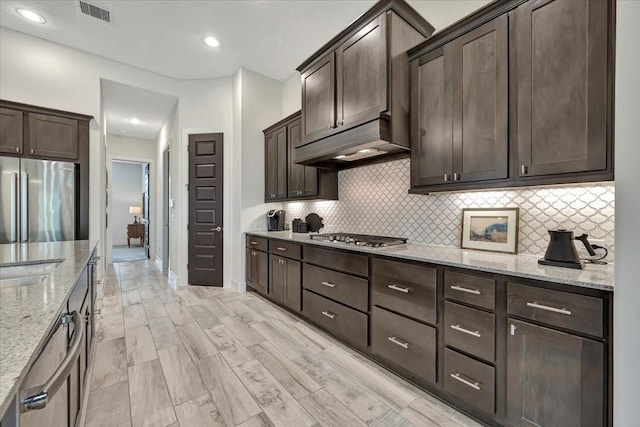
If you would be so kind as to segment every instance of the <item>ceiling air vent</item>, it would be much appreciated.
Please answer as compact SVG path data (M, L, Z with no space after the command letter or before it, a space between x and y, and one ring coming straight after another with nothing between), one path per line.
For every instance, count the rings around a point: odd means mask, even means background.
M111 22L110 13L108 10L82 0L78 0L78 4L81 12L86 15L96 18L105 22L109 23Z

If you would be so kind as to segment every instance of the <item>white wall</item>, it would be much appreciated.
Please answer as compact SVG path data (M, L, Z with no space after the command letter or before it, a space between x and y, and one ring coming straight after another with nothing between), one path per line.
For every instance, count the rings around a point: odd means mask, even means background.
M640 145L638 141L640 130L639 112L640 108L640 82L637 75L640 65L640 2L633 0L618 0L617 4L615 137L616 149L615 159L616 177L616 248L617 254L615 267L616 281L614 295L614 422L615 426L627 426L638 425L638 389L640 385L640 370L638 366L640 351L640 313L638 306L640 299L640 251L638 245L640 241L640 228L637 223L640 210L640 196L638 172L638 165L640 161Z
M0 27L0 98L8 100L92 115L96 118L90 136L90 239L100 240L99 253L104 255L105 233L103 229L104 222L106 157L104 135L105 129L100 129L102 113L100 79L103 78L148 90L175 96L180 99L174 134L178 136L172 139L172 169L174 173L174 198L177 202L174 209L172 233L172 270L177 283L186 283L187 238L186 234L187 214L187 198L183 196L188 170L186 152L189 132L224 132L226 141L232 141L232 116L231 79L180 81L63 46L38 38ZM231 179L224 179L229 188L226 194L240 190Z
M242 290L244 286L244 243L241 238L242 232L258 228L264 222L266 211L282 204L264 204L264 135L261 131L280 119L282 106L282 83L243 68L233 76L233 109L234 113L233 124L234 129L233 158L227 164L233 164L233 179L240 184L241 192L232 194L233 212L240 212L240 224L233 224L231 231L233 238L228 253L239 255L239 259L234 260L231 270L231 285Z
M282 116L283 118L301 109L301 78L299 73L296 71L282 83Z
M157 141L138 138L109 133L106 134L106 169L110 178L114 178L115 173L112 169L113 160L122 160L149 163L150 167L150 214L149 218L152 225L149 232L151 244L150 253L152 259L154 259L156 251L155 246L155 241L158 235L153 225L158 221L159 217L154 205L158 194L155 177L159 174L157 166ZM112 262L111 246L119 244L122 240L120 236L117 240L116 238L118 232L114 229L120 225L115 222L115 215L113 199L117 195L112 188L109 189L111 200L107 209L110 219L105 237L105 257L108 263ZM113 187L113 182L108 187Z
M143 164L120 162L115 161L112 166L111 183L110 225L112 241L112 245L120 245L127 244L127 225L134 222L133 215L129 214L129 206L142 206L142 178ZM138 243L138 239L133 241Z

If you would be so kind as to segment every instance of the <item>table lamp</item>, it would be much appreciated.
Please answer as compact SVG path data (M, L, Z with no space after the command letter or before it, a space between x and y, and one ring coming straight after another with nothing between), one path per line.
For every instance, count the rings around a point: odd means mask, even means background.
M130 206L129 209L129 213L134 215L134 224L136 224L138 223L138 219L137 215L141 215L142 213L142 207L138 206Z

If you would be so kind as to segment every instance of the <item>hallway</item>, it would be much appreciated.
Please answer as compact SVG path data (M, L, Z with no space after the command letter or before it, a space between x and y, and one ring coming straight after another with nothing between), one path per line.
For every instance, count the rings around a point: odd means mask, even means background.
M321 332L252 293L241 293L222 288L184 287L174 291L153 263L146 261L111 264L106 278L98 290L97 340L86 421L86 427L107 426L331 426L478 426L480 425L373 363Z

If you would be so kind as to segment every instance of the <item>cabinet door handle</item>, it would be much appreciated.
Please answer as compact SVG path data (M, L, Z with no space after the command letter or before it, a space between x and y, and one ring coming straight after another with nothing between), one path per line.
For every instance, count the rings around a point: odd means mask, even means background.
M453 181L459 181L461 177L461 174L455 173L453 175Z
M464 287L457 285L452 285L451 284L450 289L455 290L462 292L468 293L476 295L480 295L482 293L480 290L476 289L472 289Z
M16 147L16 152L19 153L20 152L20 148L18 147Z
M254 251L252 251L251 254L252 256L256 256L258 254Z
M286 264L286 260L282 259L277 260L279 261L279 263L283 265Z
M282 251L287 251L287 248L281 247L276 247L277 250Z
M527 175L528 173L528 167L525 165L521 165L521 174L523 175Z
M451 329L479 338L481 337L480 331L473 331L460 326L459 324L454 325L453 323L451 326L450 324Z
M443 177L444 182L448 182L450 181L449 174L445 173Z
M341 126L345 125L344 124L344 120L340 120L342 121L338 121L337 124Z
M390 289L404 293L408 293L410 292L410 288L406 287L402 287L394 284L389 284L386 286Z
M408 349L410 345L408 342L400 340L396 337L395 336L391 336L387 338L389 339L388 340L399 346L403 348Z
M32 410L45 408L49 399L53 397L63 383L65 383L79 356L82 346L84 331L84 323L82 317L76 310L70 315L63 316L61 323L66 322L69 316L75 327L74 338L65 358L45 384L30 389L25 392L26 396L22 401L22 406L21 411L26 412Z
M334 283L329 282L325 281L322 281L321 284L328 287L333 288L337 285Z
M256 241L250 241L250 244L254 245L258 245L259 243Z
M34 150L33 147L30 151L31 154L34 154Z
M479 391L481 388L478 381L472 380L470 381L462 377L460 373L456 372L455 374L453 373L450 374L451 378L452 378L474 389Z
M539 304L536 302L528 302L525 304L529 307L530 307L546 311L548 311L560 314L571 316L572 312L564 308L557 308L549 306Z
M329 319L333 319L337 316L335 314L328 311L322 311L322 314L325 316L331 318Z

